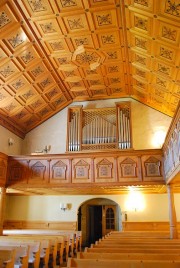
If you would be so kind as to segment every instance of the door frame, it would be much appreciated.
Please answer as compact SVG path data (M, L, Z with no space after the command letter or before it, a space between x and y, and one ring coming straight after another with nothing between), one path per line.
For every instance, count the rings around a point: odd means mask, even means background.
M114 205L116 209L116 222L115 227L116 225L116 230L122 230L122 218L121 209L119 205L114 201L110 199L106 198L94 198L87 200L80 205L78 211L78 216L77 218L78 226L81 226L82 236L82 245L85 246L90 246L89 243L89 222L90 218L88 208L90 205L95 206L95 205L106 206L112 206ZM79 215L79 210L81 213L81 215Z

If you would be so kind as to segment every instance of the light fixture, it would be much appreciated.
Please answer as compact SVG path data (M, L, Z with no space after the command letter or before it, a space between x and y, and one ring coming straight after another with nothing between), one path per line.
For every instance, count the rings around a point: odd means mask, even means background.
M99 68L100 63L98 62L94 62L90 64L90 70L95 70L98 66Z
M71 204L65 203L60 203L60 209L64 211L65 211L71 208Z
M46 154L47 153L50 151L51 147L51 145L48 145L47 147L47 144L43 150Z
M14 144L14 140L11 138L9 138L8 141L8 145L11 146Z
M130 189L126 203L127 211L133 211L135 212L144 210L145 206L144 196L139 192L134 189L132 188L134 187L129 187Z
M162 129L155 131L154 136L153 134L153 139L152 144L153 142L154 147L159 148L161 148L164 142L166 134L164 130L163 129L161 130Z
M85 52L85 50L84 45L81 45L77 47L72 56L72 60L75 60L77 55L79 55Z

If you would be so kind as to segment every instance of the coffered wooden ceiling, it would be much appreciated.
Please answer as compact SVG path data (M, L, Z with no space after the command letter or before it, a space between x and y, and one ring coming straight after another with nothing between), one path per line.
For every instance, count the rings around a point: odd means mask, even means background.
M73 101L90 100L126 97L131 97L172 117L180 98L180 72L179 68L180 56L179 48L180 0L45 0L0 0L0 124L22 137L29 131L62 109Z

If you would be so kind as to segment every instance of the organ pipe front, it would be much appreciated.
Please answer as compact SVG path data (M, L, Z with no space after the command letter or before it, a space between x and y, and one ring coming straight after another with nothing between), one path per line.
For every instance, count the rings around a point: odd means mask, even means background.
M115 149L128 149L132 148L131 135L131 127L130 106L130 102L125 102L121 103L117 103L115 107L108 108L88 109L83 109L79 106L69 108L68 113L67 138L67 151L77 151L92 150Z

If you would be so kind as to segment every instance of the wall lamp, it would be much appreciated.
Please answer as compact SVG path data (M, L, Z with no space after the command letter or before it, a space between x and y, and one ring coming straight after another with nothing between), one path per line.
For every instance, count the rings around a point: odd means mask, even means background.
M64 211L71 209L71 204L65 203L60 203L60 209Z
M12 138L8 138L8 145L10 146L14 145L14 140Z

